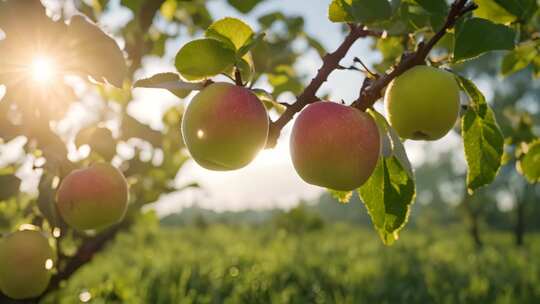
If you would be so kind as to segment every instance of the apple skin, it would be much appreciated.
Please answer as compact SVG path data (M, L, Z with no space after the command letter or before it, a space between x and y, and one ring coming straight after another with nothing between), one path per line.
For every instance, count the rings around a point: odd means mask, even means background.
M123 175L119 170L107 163L97 163L87 168L73 171L67 176L63 180L57 192L57 208L61 216L68 225L80 231L89 230L97 230L105 228L121 221L126 213L128 201L128 186L126 180Z
M227 83L213 83L196 95L187 107L182 122L182 132L185 143L192 157L198 164L206 169L220 171L234 170L244 167L254 159L260 150L265 147L269 129L269 119L265 107L255 94L248 89Z
M306 107L300 114L294 124L290 140L290 147L293 164L300 177L308 183L319 186L341 191L348 191L356 189L366 182L375 169L380 153L380 137L377 125L369 115L355 108L331 102L316 102Z
M417 140L436 140L446 135L453 127L458 117L460 105L459 87L453 75L449 72L432 67L424 66L415 66L392 81L387 88L385 96L385 105L390 124L402 138Z
M20 300L34 298L40 296L47 288L52 274L51 271L53 264L47 265L50 269L47 269L46 264L54 261L53 252L46 237L41 232L30 230L18 231L8 235L0 241L0 291L12 299Z

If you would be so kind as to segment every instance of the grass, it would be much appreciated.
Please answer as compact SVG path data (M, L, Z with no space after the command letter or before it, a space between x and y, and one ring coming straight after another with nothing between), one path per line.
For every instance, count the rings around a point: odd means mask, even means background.
M299 234L269 227L238 227L211 225L204 229L194 227L174 228L140 225L132 233L121 235L111 247L76 274L61 291L46 299L45 303L75 303L81 296L91 296L90 303L540 303L540 236L529 236L527 248L514 248L510 235L498 233L486 234L486 246L477 252L465 234L458 229L437 229L429 232L407 231L394 247L384 247L373 231L351 225L328 225L318 230Z

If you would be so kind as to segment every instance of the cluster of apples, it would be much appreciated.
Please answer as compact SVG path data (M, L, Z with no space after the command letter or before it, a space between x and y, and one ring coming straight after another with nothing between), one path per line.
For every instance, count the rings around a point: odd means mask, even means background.
M379 158L381 137L377 126L370 115L355 108L332 102L315 102L306 107L298 116L294 125L290 141L291 154L294 167L301 178L308 183L336 190L347 191L356 189L366 182L373 172ZM263 104L249 89L226 83L214 83L202 90L187 107L182 126L184 141L194 160L203 167L212 170L233 170L241 168L249 164L266 144L269 127L269 118ZM452 74L443 70L426 66L416 66L395 79L389 85L385 94L385 105L390 124L402 138L416 140L436 140L447 134L454 125L459 113L459 88Z
M372 174L380 155L381 139L378 127L370 115L355 108L332 102L315 102L306 107L299 115L294 125L290 141L292 161L297 173L308 183L336 190L348 191L360 187ZM239 169L249 164L266 145L269 129L269 118L265 107L255 94L247 88L226 83L214 83L202 90L188 105L182 124L182 134L187 147L196 162L207 169L224 171ZM390 124L402 138L417 140L435 140L441 138L453 127L459 113L459 88L452 74L432 67L418 66L411 69L390 83L385 93L385 103ZM127 211L128 197L128 184L120 171L109 164L99 163L84 169L74 171L64 178L57 192L57 210L67 224L77 230L100 230L121 221ZM46 290L54 263L53 252L46 237L40 231L26 230L12 233L0 240L0 291L13 299L24 299L37 297Z
M103 229L121 221L126 213L128 201L128 185L122 173L114 167L105 163L97 163L87 168L74 171L64 178L57 192L56 206L59 213L68 225L80 231ZM46 289L50 280L54 263L54 254L47 238L41 232L34 230L21 230L8 235L0 240L0 291L11 298L18 300L39 297Z

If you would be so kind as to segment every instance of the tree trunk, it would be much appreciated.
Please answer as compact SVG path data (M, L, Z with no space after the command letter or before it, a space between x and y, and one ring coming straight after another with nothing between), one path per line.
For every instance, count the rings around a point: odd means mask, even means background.
M482 248L483 244L483 242L480 235L479 224L479 217L478 213L471 212L471 222L470 233L477 248Z
M483 244L480 234L479 223L480 215L480 211L475 211L471 204L471 197L468 193L464 193L463 204L470 222L469 233L477 249L482 248Z
M516 224L514 229L515 241L516 246L520 247L524 245L524 237L526 230L526 222L525 218L527 205L530 201L534 201L536 196L536 191L535 186L528 183L525 183L524 190L520 198L518 198L516 208Z
M515 236L515 242L516 246L520 247L524 245L525 222L525 201L523 200L517 202L516 211L516 216L517 216L516 220L515 231L514 230Z

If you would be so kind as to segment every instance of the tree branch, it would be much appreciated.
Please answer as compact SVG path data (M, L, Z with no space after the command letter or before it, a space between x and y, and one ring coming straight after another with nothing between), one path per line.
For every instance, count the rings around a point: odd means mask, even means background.
M477 5L473 3L467 4L469 0L455 0L452 5L445 22L442 28L426 43L420 43L418 46L417 51L409 54L405 54L400 62L392 71L381 76L362 88L359 98L353 102L352 106L363 111L373 106L373 104L383 96L383 90L392 80L411 68L417 65L424 64L429 53L437 43L446 33L449 29L453 28L459 19L461 17L467 13L472 11L477 8Z
M340 67L340 62L346 55L354 43L360 38L371 36L376 37L381 37L384 33L365 29L364 26L350 25L350 32L337 50L324 56L322 66L318 71L317 75L313 78L309 84L302 93L298 96L296 101L292 104L288 106L284 113L280 116L278 120L272 123L270 129L267 147L274 147L276 144L282 129L294 116L298 112L302 110L305 106L319 100L315 95L324 82L326 82L329 76L332 72Z
M47 290L39 299L43 298L51 292L57 290L60 286L61 282L68 279L79 269L93 258L95 254L99 253L108 243L114 239L119 232L128 228L131 226L131 221L127 220L115 226L114 226L93 238L87 239L79 248L74 256L65 259L66 261L65 266L60 269L59 272L52 277Z

